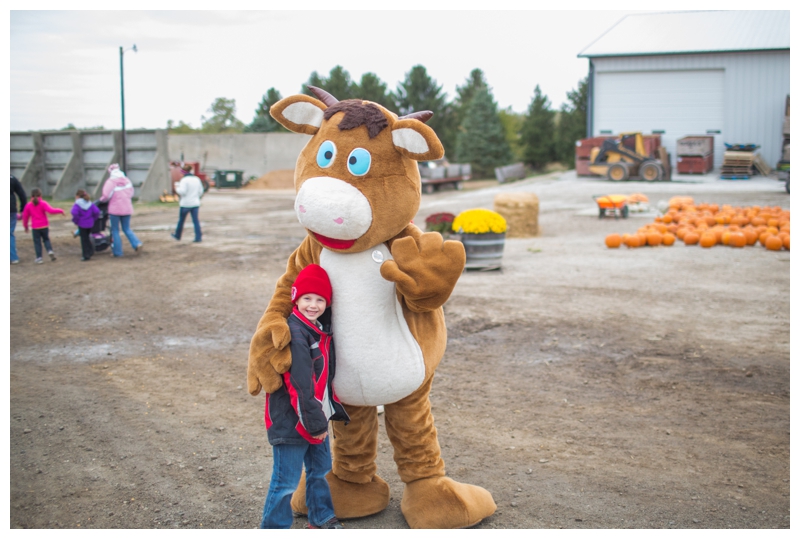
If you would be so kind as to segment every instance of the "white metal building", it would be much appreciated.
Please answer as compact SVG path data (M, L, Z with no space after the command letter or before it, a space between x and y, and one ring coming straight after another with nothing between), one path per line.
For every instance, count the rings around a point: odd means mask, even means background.
M687 135L714 134L714 167L721 166L725 144L759 144L761 155L773 168L780 159L782 147L782 130L786 100L790 90L790 44L789 11L686 11L627 15L577 55L590 59L588 131L590 137L638 130L646 134L660 134L675 167L675 141Z

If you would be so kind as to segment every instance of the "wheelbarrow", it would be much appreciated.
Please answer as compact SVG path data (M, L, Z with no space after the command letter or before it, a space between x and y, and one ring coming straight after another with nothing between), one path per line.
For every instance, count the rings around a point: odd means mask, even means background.
M628 199L628 195L615 194L613 195L594 195L593 198L597 204L599 209L599 218L602 218L613 215L617 220L620 216L623 218L627 218L629 214Z

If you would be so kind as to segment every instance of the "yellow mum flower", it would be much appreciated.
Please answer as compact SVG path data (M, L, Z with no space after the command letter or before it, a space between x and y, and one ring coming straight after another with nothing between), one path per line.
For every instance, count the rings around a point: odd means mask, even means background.
M504 218L499 214L493 211L484 209L471 209L460 213L454 220L452 226L453 231L459 233L470 233L474 234L489 233L504 233L507 229L507 224Z

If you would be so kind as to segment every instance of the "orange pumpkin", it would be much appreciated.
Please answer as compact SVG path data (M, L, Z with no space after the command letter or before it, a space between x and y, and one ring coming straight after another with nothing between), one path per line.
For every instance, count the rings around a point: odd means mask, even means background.
M783 240L783 246L788 252L790 249L790 237L788 234Z
M605 243L608 248L619 248L622 240L619 234L614 233L609 235L605 239Z
M640 238L638 234L633 234L635 235L631 235L626 239L625 243L626 247L631 248L637 248L641 246Z
M647 244L651 246L657 246L661 244L663 240L663 235L659 232L650 232L647 236Z
M758 235L754 229L750 228L746 228L742 231L746 239L746 244L750 246L754 245L758 239Z
M746 238L744 233L740 232L734 232L730 233L728 245L732 247L739 248L743 248L746 244Z
M726 230L728 231L723 232L721 236L721 243L724 245L729 245L730 239L730 237L732 233L730 230Z
M778 236L774 235L770 235L766 240L765 246L768 250L779 251L783 246L783 242Z
M676 239L676 237L672 234L668 232L663 235L662 243L666 246L671 246L675 243Z
M717 244L717 239L715 234L711 232L705 232L700 238L700 243L701 247L706 248L711 248Z
M686 245L695 245L699 242L700 236L696 231L692 230L684 234L683 240Z

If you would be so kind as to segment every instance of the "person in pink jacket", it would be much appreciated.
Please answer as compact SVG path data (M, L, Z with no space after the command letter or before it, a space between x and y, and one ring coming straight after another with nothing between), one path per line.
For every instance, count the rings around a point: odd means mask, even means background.
M132 198L134 194L134 186L115 162L108 167L109 177L103 186L102 195L99 200L102 202L109 201L108 207L112 236L112 253L115 258L123 256L122 242L120 232L120 226L131 245L137 253L141 251L143 244L134 233L130 227L130 222L133 211Z
M25 232L28 233L29 221L32 229L32 234L36 256L35 262L40 264L43 262L42 257L42 243L43 241L52 262L56 260L56 256L53 250L49 237L49 222L47 214L65 214L64 210L59 208L54 208L42 199L42 193L40 189L34 188L31 192L31 201L26 204L23 210L22 219Z

